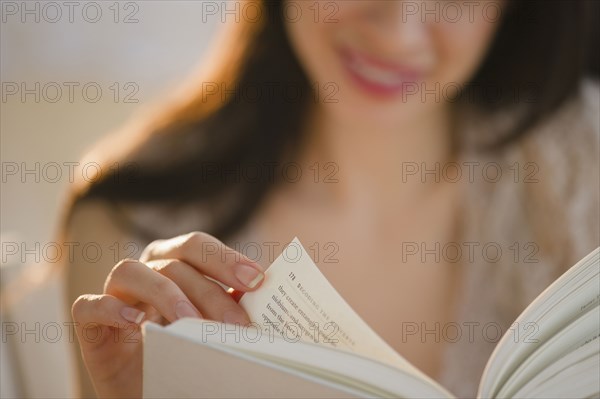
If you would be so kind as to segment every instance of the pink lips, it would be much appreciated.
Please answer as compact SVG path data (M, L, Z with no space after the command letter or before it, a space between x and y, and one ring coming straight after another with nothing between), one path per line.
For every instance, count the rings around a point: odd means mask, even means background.
M341 49L340 52L343 64L353 82L357 84L362 90L376 96L394 96L402 93L407 84L413 84L422 79L423 74L419 71L400 65L394 64L360 53L346 49ZM386 75L386 79L380 79L366 76L365 68Z

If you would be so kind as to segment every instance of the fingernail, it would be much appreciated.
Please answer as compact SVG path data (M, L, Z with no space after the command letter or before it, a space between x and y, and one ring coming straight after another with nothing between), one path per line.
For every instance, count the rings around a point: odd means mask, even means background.
M184 300L180 300L182 301L177 302L175 308L175 312L178 319L185 317L193 317L197 318L201 317L200 313L194 309L194 307L188 302Z
M138 324L142 321L145 315L145 312L139 310L131 307L123 307L120 311L121 316L126 320L133 323Z
M238 264L234 266L234 273L240 282L249 288L254 288L264 278L264 274L260 271L253 267L245 264Z
M230 324L239 325L237 324L244 326L248 325L250 321L249 320L244 314L240 314L239 312L231 311L226 311L223 316L223 319L225 323Z

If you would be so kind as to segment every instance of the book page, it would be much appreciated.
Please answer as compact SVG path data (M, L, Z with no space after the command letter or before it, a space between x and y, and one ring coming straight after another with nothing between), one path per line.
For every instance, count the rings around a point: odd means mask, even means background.
M502 337L487 364L482 378L478 397L494 397L514 372L538 349L558 333L592 309L598 306L600 298L600 248L597 248L568 270L537 297L522 313L515 321L515 325L528 326L534 327L535 336L531 339L518 335L518 329L511 329Z
M557 380L557 376L569 370L577 370L577 375L582 376L586 371L585 363L593 361L596 365L600 365L600 343L598 338L591 340L548 366L544 370L540 372L515 393L513 397L548 397L552 395L553 391L547 391L555 382L563 383L566 380ZM597 396L600 392L600 382L597 378L600 372L596 372L594 375L596 382L590 391L586 392L578 388L582 388L581 379L577 381L577 389L572 394L578 397L590 397Z
M280 336L270 336L251 326L233 325L199 318L182 318L164 327L148 321L143 324L144 342L144 387L148 388L146 397L161 397L172 388L172 394L166 396L189 397L331 397L331 389L338 393L333 397L370 397L393 398L403 397L436 398L452 398L451 394L417 375L351 352L305 341L294 342L285 340ZM281 372L295 376L300 379L281 378ZM236 384L226 383L227 378ZM323 386L321 390L314 384Z
M595 306L582 316L566 327L543 344L518 367L500 389L497 396L502 397L515 397L515 392L536 376L547 366L559 361L586 344L592 342L596 342L600 333L600 314L599 307Z
M338 384L322 379L311 378L289 369L281 367L275 368L265 362L245 356L241 353L231 354L211 346L203 344L201 328L203 320L198 319L184 318L166 327L150 322L144 322L143 391L143 398L331 398L365 397ZM169 330L178 329L178 333L168 334Z
M264 281L258 290L244 294L239 303L247 312L252 322L266 333L280 336L290 343L302 340L325 345L353 352L428 378L409 363L372 330L344 300L323 275L302 246L296 237L267 270Z
M600 391L600 385L598 379L600 372L600 363L597 356L592 356L567 368L561 370L552 377L547 383L542 385L536 389L528 392L527 396L514 396L516 397L539 398L559 398L563 399L574 398L598 398Z

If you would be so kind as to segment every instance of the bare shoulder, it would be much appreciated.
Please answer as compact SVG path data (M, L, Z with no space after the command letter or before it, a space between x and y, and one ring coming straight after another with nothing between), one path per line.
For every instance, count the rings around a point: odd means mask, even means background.
M74 249L70 255L66 263L68 296L69 303L73 302L79 295L86 293L102 293L104 280L114 265L121 259L129 257L134 258L141 254L143 242L134 236L124 223L120 222L119 215L111 205L104 201L95 200L82 202L74 207L66 227L65 241L68 246Z

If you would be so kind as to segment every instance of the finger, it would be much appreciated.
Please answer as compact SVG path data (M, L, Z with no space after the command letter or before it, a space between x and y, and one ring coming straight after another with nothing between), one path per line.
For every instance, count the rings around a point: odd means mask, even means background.
M206 233L195 232L177 237L172 239L155 241L148 246L142 254L141 261L146 261L160 259L178 259L194 267L204 274L237 290L246 291L258 288L264 278L264 271L262 267L244 255L228 247L220 241Z
M80 325L84 325L88 323L95 323L110 326L116 326L127 325L131 323L139 324L144 320L145 312L130 306L112 295L89 295L82 295L73 303L71 311L74 320Z
M112 269L105 284L104 290L105 294L112 295L129 304L135 304L142 302L150 305L171 323L183 317L201 317L200 313L181 289L173 281L150 268L146 265L134 260L123 260Z
M136 330L143 321L147 319L145 312L128 305L117 298L109 295L81 295L73 304L71 310L79 343L82 347L86 347L90 349L94 347L101 347L107 336L103 332L107 332L109 327L124 330L129 329L132 325ZM101 339L103 335L105 339Z
M208 279L191 266L178 260L159 260L148 262L148 266L152 268L176 283L200 311L204 317L214 320L234 324L248 325L250 321L246 313L236 301L217 283Z

